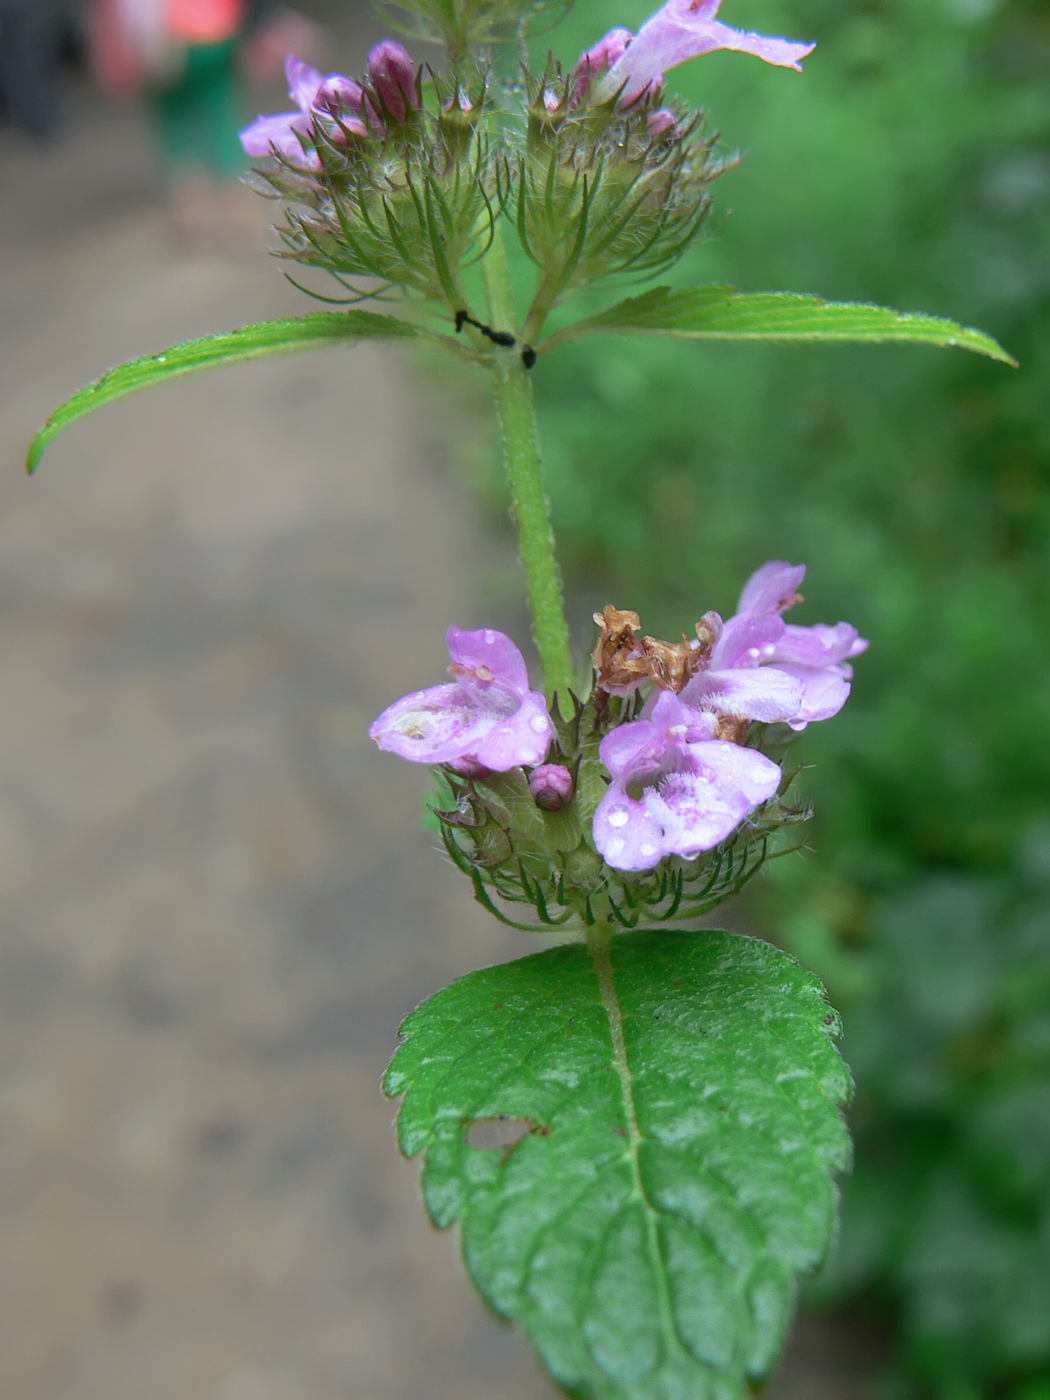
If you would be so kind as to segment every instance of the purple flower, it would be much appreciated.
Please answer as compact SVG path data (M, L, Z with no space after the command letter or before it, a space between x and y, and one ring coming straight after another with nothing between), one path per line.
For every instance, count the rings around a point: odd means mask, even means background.
M670 692L660 692L648 718L624 724L604 737L599 756L613 778L595 813L593 825L594 844L610 866L622 870L647 870L669 854L690 858L722 842L756 806L774 796L782 779L778 765L756 751L714 738L717 719L685 704Z
M387 39L375 46L368 55L368 73L376 94L387 114L398 122L403 122L409 110L416 110L419 105L416 77L416 66L410 54L399 42Z
M416 762L447 764L467 774L481 769L503 772L522 765L540 764L546 755L554 730L542 694L530 691L523 655L507 636L490 628L466 632L452 625L447 634L453 681L408 695L384 711L368 731L379 747Z
M647 90L654 91L660 86L664 72L688 60L717 49L730 49L750 53L772 64L800 69L800 60L812 51L815 45L736 30L715 20L721 0L666 0L665 4L649 18L621 55L611 63L598 85L597 98L608 98L621 89L621 101L630 102Z
M557 811L571 799L574 785L571 772L566 766L559 764L543 764L532 771L529 780L530 793L538 805L546 810Z
M802 599L797 590L805 576L805 566L794 566L783 561L771 561L752 574L741 593L738 613L726 622L713 646L707 667L697 673L681 693L684 702L727 719L786 721L797 731L810 722L830 718L841 709L849 695L852 670L847 661L866 650L868 644L850 624L799 626L786 624L780 614Z
M362 89L355 81L338 74L325 76L293 55L288 55L285 66L291 96L297 103L299 111L259 117L239 134L245 153L254 157L266 157L276 152L289 163L303 170L317 171L321 170L321 159L316 151L308 146L316 121L328 118L329 135L337 141L343 130L362 136L368 135L367 128L355 113L361 113Z

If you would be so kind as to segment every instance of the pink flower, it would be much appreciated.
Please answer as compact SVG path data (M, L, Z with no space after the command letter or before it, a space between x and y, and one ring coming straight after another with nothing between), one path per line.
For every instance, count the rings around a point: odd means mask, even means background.
M780 614L802 599L797 591L805 576L805 566L793 566L783 561L771 561L752 574L740 596L738 613L723 624L706 668L698 672L680 694L684 702L717 715L765 722L786 721L796 730L804 729L807 723L832 717L841 709L849 695L852 672L849 660L867 649L868 644L850 624L799 626L786 624Z
M326 121L333 139L339 139L340 127L362 137L368 134L367 128L357 115L362 109L362 89L356 82L338 73L327 77L292 55L288 55L285 66L291 96L297 103L298 111L260 117L239 134L245 153L254 157L266 157L276 152L289 163L301 169L315 171L321 170L321 157L308 145L317 121Z
M452 625L447 634L453 681L408 695L383 711L368 731L380 748L417 762L447 764L467 774L481 769L503 772L519 766L543 763L553 735L553 726L542 695L530 690L523 655L507 636L490 628L466 632Z
M613 780L595 812L593 827L594 844L610 866L622 870L647 870L669 854L690 858L721 843L757 805L774 796L782 779L779 767L758 751L715 739L716 718L686 704L670 692L661 691L648 718L623 724L604 737L599 753Z
M664 72L688 60L717 49L729 49L750 53L772 64L800 69L800 60L812 51L815 45L736 30L715 20L721 0L666 0L665 4L650 17L618 57L611 61L598 85L596 95L599 100L610 97L622 89L621 100L627 104L647 90L654 91L661 85ZM588 53L595 53L610 36Z

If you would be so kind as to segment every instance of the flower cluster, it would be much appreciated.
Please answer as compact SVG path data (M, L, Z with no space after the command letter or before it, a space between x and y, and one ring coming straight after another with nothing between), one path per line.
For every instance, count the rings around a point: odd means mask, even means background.
M567 722L530 688L523 656L511 640L498 631L448 629L451 681L407 696L384 711L369 730L379 747L418 762L442 766L455 807L437 814L454 838L448 848L458 861L464 832L472 843L470 863L502 896L579 909L611 895L613 885L637 903L658 904L667 898L673 873L702 883L705 900L713 888L707 854L730 851L746 831L764 842L773 830L800 815L778 801L787 783L780 766L763 748L770 724L797 730L838 713L850 693L851 662L867 645L850 624L799 626L786 623L782 615L797 603L805 568L774 560L754 573L741 594L737 613L725 621L710 611L696 624L696 639L672 643L640 634L638 615L610 608L595 617L599 627L591 694ZM718 898L735 888L734 877L717 885Z
M838 713L850 693L851 659L868 646L851 625L801 627L786 624L781 615L796 603L806 568L772 560L751 577L741 595L737 613L724 623L717 613L707 613L696 626L697 640L676 645L637 635L637 616L610 609L595 618L602 631L595 654L596 685L610 693L628 693L651 679L654 688L638 720L622 725L603 739L599 755L614 779L594 818L595 846L610 864L620 869L645 869L666 855L693 856L720 843L757 806L779 791L780 768L754 749L743 748L751 722L786 723L795 730Z
M703 115L662 96L663 72L686 60L718 48L745 51L772 63L796 68L813 45L733 30L715 19L720 0L668 0L636 33L615 27L566 70L552 55L540 76L525 73L525 108L486 118L513 91L494 81L482 54L470 51L470 36L488 32L539 8L536 0L410 0L404 7L446 39L449 63L444 78L421 68L401 44L388 38L371 50L362 79L320 72L290 55L286 68L293 111L258 118L240 135L245 151L265 164L257 172L257 189L286 201L285 255L344 279L374 277L420 300L443 321L478 329L467 334L476 352L491 353L465 274L488 248L497 219L506 219L537 268L537 290L521 334L526 345L535 340L549 311L568 293L618 273L654 272L675 262L702 227L710 206L709 185L737 159L713 156L714 136L703 132ZM511 344L510 327L500 327L503 337L490 343Z
M456 81L428 84L429 108L425 102L422 72L402 44L386 39L372 50L361 82L340 74L324 75L290 55L285 68L296 111L260 117L240 134L245 152L267 163L256 170L256 188L285 201L286 225L280 231L287 256L335 275L356 298L368 294L345 280L367 276L416 295L443 316L467 306L463 273L483 252L492 229L494 178L490 173L485 140L477 129L485 101L483 80L469 88Z

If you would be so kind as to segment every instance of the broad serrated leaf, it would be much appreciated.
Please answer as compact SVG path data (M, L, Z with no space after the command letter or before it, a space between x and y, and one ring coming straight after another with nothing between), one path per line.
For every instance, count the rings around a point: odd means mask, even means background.
M125 362L74 394L53 412L32 443L27 456L27 468L32 474L50 440L74 421L109 402L134 391L180 375L277 354L366 338L401 338L427 335L421 327L399 318L361 310L336 313L320 313L253 324L170 347L164 351Z
M800 342L842 341L855 342L910 342L966 349L1015 366L1016 362L991 336L940 317L898 311L876 305L828 302L814 296L790 293L742 293L729 286L713 285L678 291L659 286L558 331L538 348L544 352L579 335L594 332L646 333L700 339Z
M818 982L785 953L761 942L727 932L623 934L604 944L565 946L468 975L436 994L408 1017L384 1086L389 1096L403 1095L398 1138L406 1156L424 1153L423 1191L430 1217L440 1227L461 1221L464 1259L479 1290L497 1314L522 1325L556 1382L572 1394L603 1400L738 1400L775 1362L793 1309L796 1276L819 1265L831 1240L837 1198L831 1175L848 1164L849 1142L839 1108L849 1095L850 1077L832 1042L839 1025ZM523 1137L500 1151L470 1145L478 1124L505 1116Z

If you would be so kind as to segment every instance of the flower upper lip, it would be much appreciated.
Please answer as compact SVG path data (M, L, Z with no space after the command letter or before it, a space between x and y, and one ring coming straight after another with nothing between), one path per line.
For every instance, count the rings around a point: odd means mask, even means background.
M622 103L630 103L647 91L658 91L665 71L702 54L722 48L750 53L769 63L800 70L802 60L816 45L734 29L715 19L721 0L669 0L643 24L637 35L626 44L623 37L628 32L617 28L582 55L577 69L586 84L589 74L605 68L594 89L596 100L603 101L618 95Z

